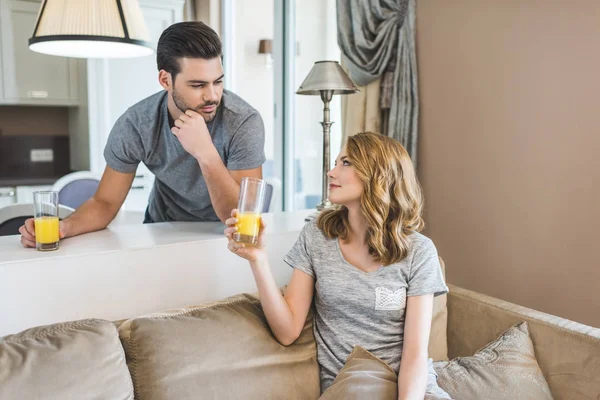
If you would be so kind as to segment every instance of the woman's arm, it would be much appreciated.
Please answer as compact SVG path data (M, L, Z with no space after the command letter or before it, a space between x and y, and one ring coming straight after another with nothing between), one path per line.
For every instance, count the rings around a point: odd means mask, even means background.
M407 299L407 305L404 329L404 340L398 382L398 396L399 400L423 400L426 389L428 376L427 357L428 359L428 345L432 319L433 309L433 294L417 296L409 296Z
M282 296L272 274L267 260L263 261L250 263L258 289L263 310L273 334L280 343L285 346L292 344L300 335L304 326L312 301L314 289L314 278L295 268L284 297Z
M261 217L258 240L255 246L247 246L234 242L232 236L237 230L236 226L237 220L237 210L233 209L231 214L231 218L227 219L225 233L228 239L228 249L237 255L249 261L259 293L260 300L268 323L276 339L284 346L292 344L300 335L305 324L312 301L314 290L314 279L309 275L295 268L284 297L282 296L271 271L265 249L266 245L264 233L266 227Z

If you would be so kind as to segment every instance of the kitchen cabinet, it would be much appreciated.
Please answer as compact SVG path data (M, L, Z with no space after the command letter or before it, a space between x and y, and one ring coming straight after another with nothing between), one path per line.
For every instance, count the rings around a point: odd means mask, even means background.
M78 59L46 55L31 51L28 47L28 39L32 36L41 2L37 0L0 0L0 78L1 82L0 104L31 105L72 106L79 105L78 86L78 70L83 62Z
M48 191L52 189L52 185L37 185L35 186L16 186L0 187L0 207L16 203L33 203L33 193L36 191Z
M14 204L16 201L16 188L14 187L0 187L0 208L5 206L7 205Z
M148 204L148 200L154 181L154 177L142 163L136 172L136 176L129 193L122 207L123 210L128 211L145 211Z
M15 191L16 195L16 203L33 203L33 193L36 191L48 191L52 190L52 185L40 185L36 186L17 186Z

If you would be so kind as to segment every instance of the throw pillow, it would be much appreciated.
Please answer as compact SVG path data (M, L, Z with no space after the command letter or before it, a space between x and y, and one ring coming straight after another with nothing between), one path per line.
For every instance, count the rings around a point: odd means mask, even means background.
M453 397L463 400L527 400L531 399L542 400L552 400L552 395L535 357L533 344L529 336L527 322L522 322L504 332L498 339L484 347L471 357L459 357L447 362L435 362L434 367L438 375L438 385Z
M361 399L396 400L398 396L397 374L386 363L360 346L355 346L344 366L340 371L332 384L322 395L318 400L329 400L342 399L346 400ZM449 399L448 395L438 387L435 381L435 373L430 358L429 363L429 376L427 389L426 400Z

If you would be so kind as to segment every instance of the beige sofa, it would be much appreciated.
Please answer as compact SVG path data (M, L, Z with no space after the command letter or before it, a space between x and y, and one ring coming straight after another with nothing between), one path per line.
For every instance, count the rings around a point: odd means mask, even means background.
M312 332L312 316L308 320L300 337L292 346L280 346L271 335L257 298L253 295L243 294L219 302L153 314L115 323L101 320L84 320L35 328L0 339L0 400L32 399L141 399L316 399L320 396L316 348ZM554 397L559 400L600 399L600 330L535 311L450 285L449 296L437 298L430 347L430 355L437 360L471 355L515 323L527 320L537 359Z

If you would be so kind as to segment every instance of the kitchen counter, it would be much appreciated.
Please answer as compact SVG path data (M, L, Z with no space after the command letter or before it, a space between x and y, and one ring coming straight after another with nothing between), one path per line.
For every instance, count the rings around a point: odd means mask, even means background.
M55 177L8 177L4 178L0 177L0 187L25 186L49 185L53 185L61 176Z
M41 260L48 262L56 262L63 258L77 256L88 256L101 253L125 251L169 245L179 243L197 242L205 240L218 239L223 236L224 225L216 222L205 222L201 223L179 222L152 224L145 224L139 223L110 226L106 229L62 240L57 251L43 252L21 247L19 240L21 236L8 236L0 237L0 269L8 263L20 263L28 261Z
M57 322L91 317L115 320L164 309L214 301L241 292L255 292L256 288L251 271L246 261L228 251L226 239L223 234L225 226L219 222L181 222L150 224L131 224L123 217L107 229L67 239L61 242L59 251L41 252L21 247L18 236L0 236L0 337L29 327ZM267 250L274 276L278 285L283 286L289 281L292 269L281 260L295 242L310 210L303 211L265 214L264 218L267 225Z
M134 223L134 219L141 217L143 213L129 213L125 212L117 216L107 229L78 236L61 241L59 251L43 252L20 246L20 236L0 236L0 271L6 264L40 260L48 262L75 256L88 256L102 253L128 251L178 244L225 240L224 233L225 225L220 222L175 222L148 224ZM264 219L268 227L268 235L275 235L292 230L299 230L304 224L304 217L310 213L308 210L288 213L272 213L264 214Z

